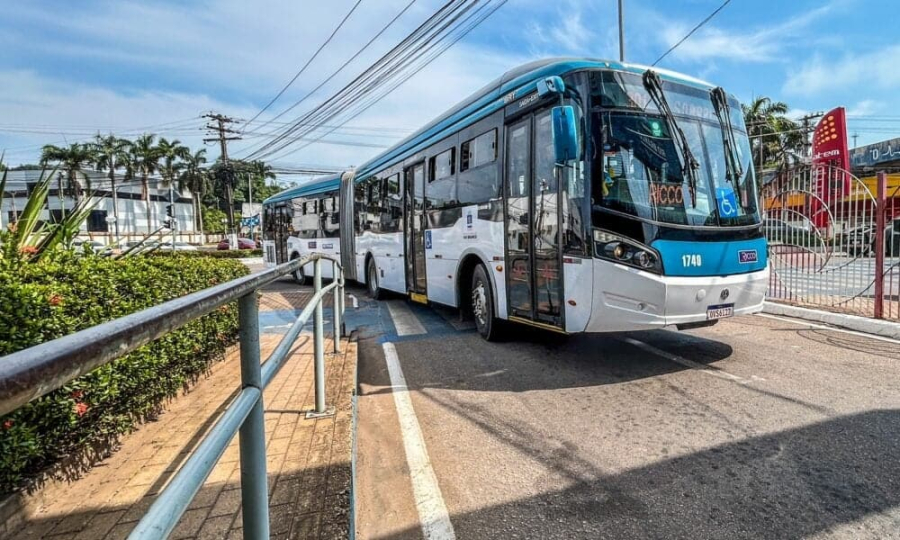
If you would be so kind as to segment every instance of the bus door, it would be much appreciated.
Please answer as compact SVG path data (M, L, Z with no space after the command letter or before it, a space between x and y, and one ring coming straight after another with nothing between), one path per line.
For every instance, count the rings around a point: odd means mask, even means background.
M424 162L406 168L404 174L405 258L407 290L414 301L427 302L425 251L425 214L424 184L425 180Z
M506 127L506 176L505 180L506 210L506 280L509 316L558 327L562 326L562 308L560 304L562 296L560 214L558 205L560 188L555 164L550 110L542 110L519 119Z

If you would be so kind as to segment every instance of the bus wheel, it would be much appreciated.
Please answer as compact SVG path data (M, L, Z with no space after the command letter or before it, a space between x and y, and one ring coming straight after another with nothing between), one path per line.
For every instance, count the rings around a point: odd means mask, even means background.
M367 287L369 295L375 300L379 300L383 298L383 291L379 286L377 268L373 258L370 258L367 265Z
M307 284L307 276L306 278L302 265L292 274L294 281L298 284L303 285ZM293 260L297 259L299 257L295 257Z
M471 293L471 307L477 329L480 335L488 341L494 341L498 339L499 335L499 322L495 318L495 312L490 282L487 276L487 273L483 265L479 264L475 269L472 280Z

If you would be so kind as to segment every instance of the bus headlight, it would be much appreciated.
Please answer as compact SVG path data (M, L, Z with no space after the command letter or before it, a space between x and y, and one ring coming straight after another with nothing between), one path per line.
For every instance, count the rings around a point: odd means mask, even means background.
M636 241L617 234L599 229L595 229L593 233L597 257L656 273L662 273L661 260L658 253L651 248Z

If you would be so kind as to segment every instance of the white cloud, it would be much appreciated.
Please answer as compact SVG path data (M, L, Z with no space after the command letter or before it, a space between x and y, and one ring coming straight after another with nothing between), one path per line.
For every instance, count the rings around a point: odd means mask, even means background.
M884 107L883 103L877 100L871 99L864 99L847 108L847 116L869 116L881 111Z
M900 57L900 43L879 50L856 54L847 54L839 59L816 57L798 69L789 74L783 90L788 94L809 96L823 93L829 93L854 87L883 90L895 89L900 83L900 72L896 65L896 59Z
M724 59L754 63L779 61L784 59L779 53L800 36L802 31L814 22L833 11L830 4L790 18L779 24L766 26L752 31L743 31L734 27L722 28L711 25L704 26L688 39L679 45L670 55L674 58L691 61L703 61L713 59ZM664 20L657 14L658 21L663 29L660 41L667 46L665 50L677 43L695 26L696 22L687 23Z
M58 126L41 130L66 132L37 134L0 132L0 149L7 148L7 163L35 161L41 144L70 142L87 137L97 127L134 128L193 118L160 133L199 148L204 134L199 116L210 109L248 119L295 73L345 14L353 2L269 2L249 4L240 0L223 0L211 4L186 6L122 2L62 14L18 4L13 26L47 28L47 37L33 42L57 59L96 68L67 80L47 69L43 72L0 67L0 121L1 125ZM380 103L350 123L357 125L417 128L524 59L500 55L491 49L459 43ZM348 58L407 4L408 0L380 0L376 3L363 3L337 37L275 106L276 111L299 98ZM386 34L315 97L280 120L290 120L337 90L424 20L439 4L435 1L417 3ZM360 164L380 149L317 144L284 158L286 162L328 165ZM402 136L386 131L383 138L334 134L330 138L388 145ZM0 22L0 46L21 46ZM255 142L249 138L229 146L235 154ZM96 75L98 66L108 73L118 73L112 82ZM65 32L54 32L61 17L66 19ZM216 147L209 148L210 156L218 155Z

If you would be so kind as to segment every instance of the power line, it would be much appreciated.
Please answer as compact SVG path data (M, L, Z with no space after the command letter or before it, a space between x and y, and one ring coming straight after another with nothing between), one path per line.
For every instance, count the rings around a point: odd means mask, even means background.
M304 136L320 128L324 123L341 115L353 107L357 110L339 124L347 122L384 97L427 65L503 5L506 0L491 4L490 0L482 4L475 12L460 20L478 1L473 2L449 2L401 42L324 103L299 118L296 123L270 142L254 150L251 155L257 157L270 156L287 148L292 143L283 141L288 136L298 134ZM314 125L303 131L301 123ZM390 84L386 91L376 94ZM477 19L474 23L467 25L472 19ZM430 53L437 45L439 50ZM493 9L487 10L492 5Z
M731 0L725 0L722 5L721 5L697 25L687 34L654 62L651 67L655 66L669 54L695 33L700 28L703 26L729 4Z
M273 146L283 138L295 132L302 123L307 121L319 110L323 109L353 86L394 57L398 51L402 51L411 43L418 39L422 33L432 29L436 22L446 17L449 9L457 9L461 4L453 5L455 0L450 0L392 49L372 65L361 73L341 90L325 102L294 121L290 127L286 128L280 136L252 151L251 154L262 152ZM341 71L357 56L371 44L382 32L378 33L352 57L322 83L286 110L281 113L277 118L293 109L314 93ZM393 19L382 31L392 24ZM404 10L411 6L414 0ZM402 12L394 20L398 18Z
M254 121L282 96L287 89L292 85L321 52L331 41L337 33L342 27L360 4L363 0L357 0L356 2L325 41L320 46L288 83L252 118L244 125L244 129Z
M329 82L351 63L361 54L406 12L417 0L412 0L377 33L354 54L317 86L287 108L271 119L265 122L261 127L265 126L289 112L298 106Z
M493 9L483 15L455 36L449 43L442 46L443 47L433 53L416 67L404 75L402 79L398 82L379 95L369 98L357 107L342 123L349 122L373 106L428 65L435 59L470 32L505 4L508 0L502 0L492 8ZM320 140L331 133L332 129L311 142L304 145L290 152L289 154L299 151ZM484 4L462 23L464 24L477 16L479 12L489 4Z

